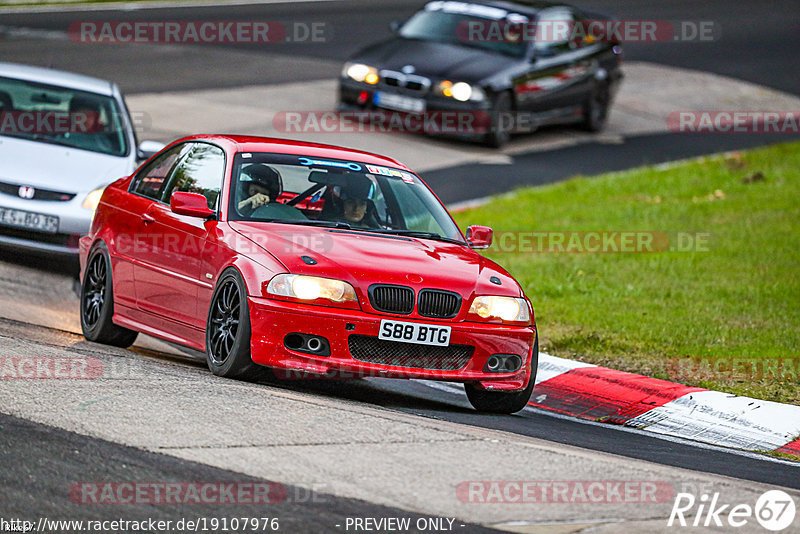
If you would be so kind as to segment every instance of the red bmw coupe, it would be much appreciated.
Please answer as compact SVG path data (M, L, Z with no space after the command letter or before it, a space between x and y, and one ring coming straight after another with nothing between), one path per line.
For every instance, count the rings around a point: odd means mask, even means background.
M82 287L80 310L83 333L88 340L124 347L131 345L140 332L205 352L210 371L224 377L252 379L270 368L279 375L336 375L431 379L464 383L469 402L481 412L512 413L523 409L531 396L538 360L538 338L531 305L517 282L501 267L472 250L490 246L492 229L473 225L463 235L445 208L420 177L394 159L338 147L259 137L198 135L175 141L145 163L133 175L113 182L103 193L89 235L80 240Z

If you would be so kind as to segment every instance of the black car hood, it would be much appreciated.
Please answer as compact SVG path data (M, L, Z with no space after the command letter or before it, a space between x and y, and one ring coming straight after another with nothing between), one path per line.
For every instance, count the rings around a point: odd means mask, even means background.
M380 69L401 71L404 66L411 65L415 68L415 74L435 78L476 83L497 73L502 70L519 62L523 58L515 58L490 51L462 45L402 38L396 37L389 40L377 43L362 50L350 60L362 62Z

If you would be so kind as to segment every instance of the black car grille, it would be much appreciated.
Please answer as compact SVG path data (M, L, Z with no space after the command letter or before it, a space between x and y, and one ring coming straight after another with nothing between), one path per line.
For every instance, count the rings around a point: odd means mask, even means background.
M406 315L412 313L414 306L414 293L412 289L404 286L384 285L374 285L369 288L369 294L370 302L373 308L382 312Z
M383 340L373 336L357 335L349 335L348 343L351 356L358 361L390 366L420 369L453 371L462 369L468 364L474 351L474 347L466 345L431 346Z
M44 189L35 188L33 197L30 199L48 201L68 201L73 199L76 195L73 193L68 193ZM19 197L19 193L20 185L2 182L0 182L0 193L2 193Z
M426 91L431 85L430 79L426 77L413 74L407 74L395 71L388 70L384 70L380 72L382 83L389 87L404 88L410 91L417 92Z
M420 291L418 302L418 312L421 316L442 319L455 317L459 312L461 305L461 298L458 294L446 291L427 289Z

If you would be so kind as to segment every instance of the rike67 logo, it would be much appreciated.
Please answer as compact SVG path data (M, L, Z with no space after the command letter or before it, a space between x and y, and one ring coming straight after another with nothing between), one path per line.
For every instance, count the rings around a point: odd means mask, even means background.
M759 496L754 506L744 503L737 504L721 503L719 491L711 495L704 493L697 499L692 493L677 493L667 524L668 526L693 527L714 527L739 528L747 525L751 527L748 531L752 530L754 519L762 528L775 532L783 531L793 524L796 513L796 506L792 497L783 490L770 490Z

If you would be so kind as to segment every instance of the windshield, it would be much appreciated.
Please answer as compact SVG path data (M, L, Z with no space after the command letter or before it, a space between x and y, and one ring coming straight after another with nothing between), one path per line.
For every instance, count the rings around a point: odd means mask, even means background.
M458 228L438 200L416 175L409 172L387 167L368 165L358 162L264 153L238 153L234 160L228 220L276 222L349 228L353 230L408 235L415 237L455 241L462 245L466 243Z
M410 39L444 42L488 50L516 57L522 57L526 54L527 42L522 31L506 31L510 22L505 17L501 20L483 17L467 12L450 12L426 7L426 10L418 12L401 27L400 36ZM508 16L505 10L497 9L497 16ZM473 4L463 4L468 7Z
M128 145L121 113L115 100L108 96L56 86L0 77L0 135L28 139L46 143L61 145L123 157L128 153Z

